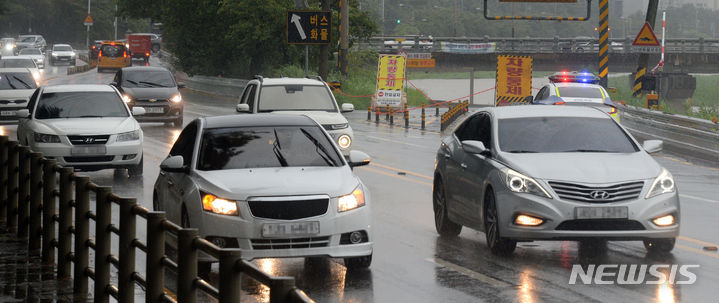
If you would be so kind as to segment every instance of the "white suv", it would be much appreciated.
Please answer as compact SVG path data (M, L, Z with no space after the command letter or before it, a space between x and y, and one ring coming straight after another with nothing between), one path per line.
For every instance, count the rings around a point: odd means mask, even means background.
M320 79L298 78L264 78L257 75L253 80L249 81L242 94L236 109L239 113L253 113L302 114L313 119L329 133L346 158L349 154L353 140L353 132L348 121L341 113L352 112L354 108L353 104L345 103L339 107L328 85Z
M142 149L143 133L133 115L142 115L146 111L142 107L133 107L132 114L116 89L108 85L58 85L39 87L31 97L27 109L18 110L17 115L20 119L17 132L19 142L32 148L32 150L41 152L47 157L56 159L58 164L88 171L110 168L127 169L130 176L141 176L143 171L143 153Z

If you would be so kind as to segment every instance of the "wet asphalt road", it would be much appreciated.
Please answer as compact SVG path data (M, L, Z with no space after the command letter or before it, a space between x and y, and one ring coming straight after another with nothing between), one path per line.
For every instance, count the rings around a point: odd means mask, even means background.
M654 157L672 172L679 188L682 204L681 235L672 254L667 256L648 256L641 242L610 242L605 253L570 241L520 243L513 256L504 258L492 255L485 245L484 234L465 228L457 239L442 239L434 230L431 200L434 155L439 144L440 134L435 131L422 131L365 122L366 114L360 111L347 115L355 132L354 148L372 155L373 164L355 170L371 190L374 214L374 261L369 271L347 272L340 260L312 259L266 259L254 261L263 269L275 275L296 276L298 286L318 302L546 302L699 302L714 301L714 291L719 282L719 253L703 250L703 246L719 246L719 220L719 168L703 166L685 161L681 155L661 154ZM697 282L693 285L568 285L572 264L696 264ZM161 124L143 123L145 162L144 179L130 180L124 175L110 170L87 173L97 184L110 185L119 195L137 197L140 204L151 209L152 186L157 175L160 161L164 159L179 131ZM197 116L232 114L234 103L232 99L184 90L185 110L185 124ZM64 77L60 67L49 84L70 83L110 83L113 74L99 74L94 70L81 74ZM247 295L242 301L266 301L270 296L267 288L246 279L242 288ZM15 126L2 126L2 132L14 137ZM143 267L144 255L138 252L138 270ZM138 237L144 239L144 226L138 227ZM435 120L429 129L439 129ZM217 277L214 273L210 279L216 282Z

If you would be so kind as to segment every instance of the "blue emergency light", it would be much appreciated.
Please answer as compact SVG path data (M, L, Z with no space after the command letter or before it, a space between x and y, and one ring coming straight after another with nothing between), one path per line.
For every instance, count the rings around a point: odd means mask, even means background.
M599 83L599 78L593 74L588 72L579 72L575 71L569 72L563 71L549 76L549 80L554 83L582 83L595 84Z

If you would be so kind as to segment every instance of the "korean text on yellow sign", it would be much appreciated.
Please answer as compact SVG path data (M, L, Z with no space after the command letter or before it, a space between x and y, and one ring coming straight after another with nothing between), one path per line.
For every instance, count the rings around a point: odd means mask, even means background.
M499 55L497 62L496 85L496 95L495 106L511 105L518 103L524 103L527 97L532 95L532 58L527 56L513 56Z
M377 77L377 90L376 95L377 105L383 105L398 106L401 104L405 77L406 57L402 55L380 55L379 59Z

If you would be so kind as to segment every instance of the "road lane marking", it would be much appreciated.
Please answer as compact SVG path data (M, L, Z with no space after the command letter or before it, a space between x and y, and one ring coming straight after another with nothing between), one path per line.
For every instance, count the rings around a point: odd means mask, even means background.
M364 170L384 175L400 179L406 181L424 185L432 186L432 184L424 181L417 180L394 174L384 171L367 167L359 167L363 170Z
M690 195L683 194L679 194L680 197L683 198L687 198L700 201L711 203L719 203L719 201L715 200L712 200L704 198L694 196Z
M424 259L429 262L448 269L462 274L485 283L489 284L495 287L505 287L514 286L511 284L506 282L483 274L461 266L439 258L438 257Z
M704 169L712 170L715 171L719 171L719 168L710 167L696 164L666 155L661 155L663 156L658 156L681 164L682 164L699 168Z
M409 146L421 148L429 150L432 150L426 147L428 147L429 146L415 144L399 141L388 139L369 135L364 137L368 138L383 141L395 143L397 143Z
M712 243L708 242L683 236L678 236L678 239L686 241L691 242L705 246L719 246L719 244Z
M705 255L716 259L719 259L719 254L705 251L701 249L696 248L687 246L680 244L676 244L675 246L682 249L699 254Z
M625 126L625 128L633 132L641 133L642 134L646 136L657 138L659 138L665 141L670 141L675 143L678 144L691 147L696 149L700 149L708 152L712 154L716 154L717 152L716 151L712 149L706 148L692 144L664 137L657 135L651 134L634 129Z
M405 170L382 164L381 164L374 162L370 162L371 167L372 166L376 166L378 167L396 171L397 172L403 172L407 174L426 179L434 181L433 180L433 178L426 175L425 175L411 171Z

